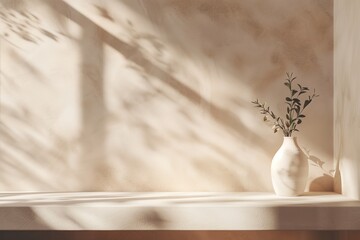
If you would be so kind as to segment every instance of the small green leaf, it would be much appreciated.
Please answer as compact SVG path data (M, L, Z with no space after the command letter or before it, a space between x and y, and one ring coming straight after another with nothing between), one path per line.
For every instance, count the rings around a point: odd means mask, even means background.
M301 118L305 118L305 115L302 114L297 117Z
M287 82L284 82L284 85L288 87L291 85Z
M289 114L286 114L286 119L290 120L288 119L290 119Z
M302 94L306 93L306 91L299 91L301 92L297 95L300 96Z
M293 100L289 97L286 97L286 101L291 102Z
M297 124L301 124L302 122L302 120L300 119L298 119Z
M304 109L310 104L312 100L310 98L309 100L305 100L304 105L303 109L304 107Z
M293 98L293 101L296 102L300 102L300 99L296 98Z

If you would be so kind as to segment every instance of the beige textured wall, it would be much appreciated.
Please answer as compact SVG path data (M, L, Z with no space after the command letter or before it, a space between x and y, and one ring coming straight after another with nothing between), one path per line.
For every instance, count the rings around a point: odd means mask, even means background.
M311 167L309 185L312 190L332 191L333 95L333 2L320 0L232 1L199 0L105 1L70 1L54 0L44 1L1 0L0 66L1 74L1 133L0 190L64 190L169 191L271 191L270 172L270 160L282 142L282 135L274 135L249 102L258 97L273 105L276 112L283 112L286 91L282 84L286 71L295 73L302 82L316 88L320 96L309 109L299 136L300 144L311 152Z
M359 15L360 11L360 2L353 0L351 1L335 1L334 8L335 19L334 24L334 44L334 114L334 151L335 161L340 169L338 172L336 180L336 190L350 197L360 199L360 158L359 144L360 128L360 98L359 94L360 88L359 76L360 72L359 66L360 62L360 31L359 29L360 19Z

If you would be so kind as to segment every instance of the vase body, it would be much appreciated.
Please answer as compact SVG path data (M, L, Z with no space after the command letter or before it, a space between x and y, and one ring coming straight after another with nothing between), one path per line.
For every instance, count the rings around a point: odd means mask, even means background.
M280 196L297 196L303 193L305 189L307 181L308 175L308 160L306 156L298 145L296 137L284 137L283 143L272 159L271 168L271 172L272 184L276 194Z

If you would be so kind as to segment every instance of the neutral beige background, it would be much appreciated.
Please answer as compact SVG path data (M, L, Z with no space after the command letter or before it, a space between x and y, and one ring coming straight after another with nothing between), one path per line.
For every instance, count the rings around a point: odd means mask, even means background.
M309 187L313 190L332 191L333 157L332 151L333 135L333 1L303 1L287 0L265 1L166 0L138 1L67 1L57 0L41 1L1 0L0 34L1 112L0 190L34 190L38 191L63 190L164 191L272 191L270 179L270 161L283 140L280 134L274 135L249 102L258 97L272 105L277 113L283 113L286 90L282 83L286 72L294 72L301 82L315 88L321 96L309 107L298 141L311 154Z
M349 197L360 199L360 166L359 161L360 153L359 149L360 103L359 93L360 89L359 77L360 71L359 67L360 59L360 35L359 26L360 20L359 16L360 8L360 1L336 1L334 7L335 20L334 23L335 36L334 57L334 104L334 130L335 136L334 153L336 165L340 168L339 174L336 175L336 191L340 192Z

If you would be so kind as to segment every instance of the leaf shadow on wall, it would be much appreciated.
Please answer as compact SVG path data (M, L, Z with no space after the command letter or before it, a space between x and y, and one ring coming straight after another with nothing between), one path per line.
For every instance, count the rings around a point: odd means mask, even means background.
M246 106L246 101L240 98L233 99L237 106L236 110L225 108L202 94L174 72L175 67L159 57L166 47L174 47L162 43L158 37L145 33L136 33L137 26L129 20L125 21L123 27L134 32L129 42L122 41L116 34L103 28L88 17L62 0L42 1L52 6L54 14L61 15L77 23L82 29L83 35L77 43L79 45L81 61L80 69L82 126L82 131L79 142L82 147L82 156L75 171L70 173L79 175L74 177L80 179L77 187L89 190L107 189L111 190L138 189L153 190L149 183L148 178L157 178L164 183L163 175L150 175L141 182L134 181L127 186L113 180L119 173L113 171L106 148L107 130L110 121L114 120L119 122L123 120L122 116L113 116L105 104L104 69L107 64L104 58L104 46L109 46L127 59L131 68L144 79L143 83L151 89L149 95L141 95L144 105L155 96L170 102L186 120L186 125L195 127L183 130L187 136L180 136L175 133L168 133L167 138L162 137L150 123L138 116L134 116L128 124L140 130L143 139L148 148L154 152L158 151L159 144L173 150L174 155L180 155L194 169L203 174L204 178L211 179L218 183L229 186L228 190L244 191L249 190L262 190L266 188L264 183L265 179L258 177L248 180L249 176L255 176L256 171L259 166L250 166L252 160L241 156L234 161L234 153L228 150L225 145L214 143L193 128L201 128L202 123L195 122L193 113L187 110L193 107L202 111L236 142L251 145L260 151L265 151L271 159L269 152L273 151L270 141L260 134L250 130L236 113ZM184 150L174 149L168 144L169 138L178 140L179 143L186 142L210 149L215 154L207 158L190 156ZM137 176L136 171L152 167L143 164L143 156L135 156L129 153L125 147L119 145L118 158L135 173L132 177ZM156 49L158 54L154 59L148 57L142 51L140 41L146 41ZM259 37L263 32L256 21L246 22L245 27L252 36ZM111 12L100 6L95 6L100 16L112 22L116 19ZM139 102L121 101L127 115L131 115L135 105L140 105ZM236 76L242 73L242 69L233 68L229 69L219 57L220 67L229 70L230 74ZM200 27L194 24L191 28L200 32ZM117 95L122 96L125 91L120 89ZM170 183L160 190L169 190ZM167 67L162 68L156 65L160 62ZM247 174L239 176L239 169ZM257 188L248 187L249 181ZM172 41L169 45L176 45L176 40ZM277 69L277 74L283 70L283 64L281 69ZM171 90L167 91L157 82ZM185 105L183 100L192 103ZM167 177L171 178L172 173L168 173ZM208 56L214 54L207 51ZM241 155L241 150L235 153ZM213 6L219 6L212 2ZM175 91L176 95L170 94ZM196 43L194 48L200 44Z
M104 103L103 83L103 68L106 63L102 62L104 43L117 51L129 61L138 66L145 75L154 77L196 106L200 106L205 109L208 109L208 113L214 121L236 137L239 141L246 142L250 144L250 140L246 136L255 136L238 118L235 114L230 111L226 110L204 98L200 94L166 71L160 68L140 52L136 44L126 43L94 22L89 18L66 3L61 1L54 1L53 3L57 10L66 17L79 24L82 28L83 34L81 42L83 65L82 83L83 119L83 135L82 139L84 156L82 162L92 169L95 175L99 175L99 164L105 168L102 174L104 182L96 180L89 182L89 185L94 187L98 184L100 189L111 182L105 183L107 179L111 179L112 174L110 169L112 167L106 163L106 154L104 149L105 131L108 120L106 107ZM245 169L238 163L231 163L231 159L228 159L230 165L236 166L237 168L227 166L225 167L219 164L211 171L203 170L204 165L200 164L197 171L201 171L205 175L210 174L209 178L215 177L220 182L219 176L226 175L229 180L229 188L240 191L246 190L246 186L242 184L236 176L236 168ZM150 42L160 50L161 46L154 36L146 35L140 37ZM261 137L257 136L258 141L264 142ZM252 169L247 169L250 176ZM143 121L142 125L149 129ZM92 141L89 145L86 141ZM92 154L95 150L98 154ZM254 178L253 183L258 182ZM161 92L162 96L167 93ZM177 104L176 98L173 103ZM143 134L147 135L145 129ZM96 100L91 99L94 96ZM262 185L259 181L258 185ZM90 136L97 136L96 138Z
M326 163L318 158L312 155L310 155L309 160L312 162L310 163L318 168L319 168L324 172L322 176L318 177L311 181L309 188L310 193L311 192L334 192L334 179L333 174L334 170L328 171L326 171L322 166Z
M336 174L336 170L332 169L328 170L324 168L325 161L324 161L317 157L311 154L310 155L310 150L306 149L304 149L305 154L311 166L312 165L313 166L318 170L322 172L322 176L320 176L314 179L310 182L309 189L310 192L334 192L334 186L335 178L334 174Z
M47 29L44 24L38 16L26 10L25 3L21 0L18 1L2 1L0 8L0 21L4 26L1 32L2 38L13 46L17 48L22 48L17 44L11 41L14 36L24 41L30 42L34 44L41 44L45 37L57 42L58 38L57 34Z
M130 9L148 21L151 26L156 26L162 34L172 42L173 46L193 60L194 63L201 63L205 61L216 61L216 67L222 69L231 76L227 80L236 82L240 88L242 82L249 86L251 90L266 97L269 102L280 104L278 92L272 87L289 69L298 73L305 82L314 85L318 89L324 89L322 97L332 99L332 78L333 28L332 1L291 1L292 6L296 13L286 11L289 1L281 1L256 4L250 0L236 2L232 1L169 1L157 0L149 2L145 1L138 2L125 0L121 1ZM319 112L311 112L313 124L305 123L306 141L310 143L312 147L323 154L322 158L328 165L332 160L332 130L332 121L321 122L317 119L332 119L332 104L319 108ZM236 104L240 109L246 106L239 96L228 96L235 105L232 110L236 112ZM274 151L274 146L264 140L258 143L268 152ZM326 138L318 137L326 134Z
M27 109L21 106L14 109L8 106L1 105L1 119L11 122L12 124L16 123L16 130L13 125L9 126L3 121L0 125L0 133L2 143L0 149L1 160L0 167L1 174L0 179L3 190L12 191L30 190L49 191L58 191L67 187L65 181L53 181L54 177L61 179L65 172L69 172L69 167L68 162L63 159L67 159L72 144L76 145L76 143L65 142L63 139L52 132L48 132L37 123L37 117ZM51 141L55 141L55 146L51 147L45 142L39 139L44 132L50 136Z
M11 47L2 49L1 54L8 51L9 60L13 61L14 69L21 69L25 74L27 78L14 78L1 69L0 73L1 77L1 86L5 89L0 96L1 101L4 95L13 94L10 102L1 102L1 108L0 115L1 119L0 130L1 141L0 150L1 159L0 163L1 179L2 190L10 191L21 191L30 189L34 191L56 191L66 189L68 181L54 181L54 178L62 179L64 173L69 173L71 168L67 159L71 150L71 145L76 146L76 141L72 142L66 141L52 130L41 125L41 119L45 117L51 120L51 116L39 116L32 108L16 95L16 93L27 86L34 85L44 88L48 87L48 80L38 67L37 63L28 60L22 55L25 51L22 45L33 44L35 47L42 44L47 40L58 43L59 35L55 32L48 29L41 16L28 10L24 0L9 1L5 0L0 2L0 25L4 26L0 32L1 41Z

